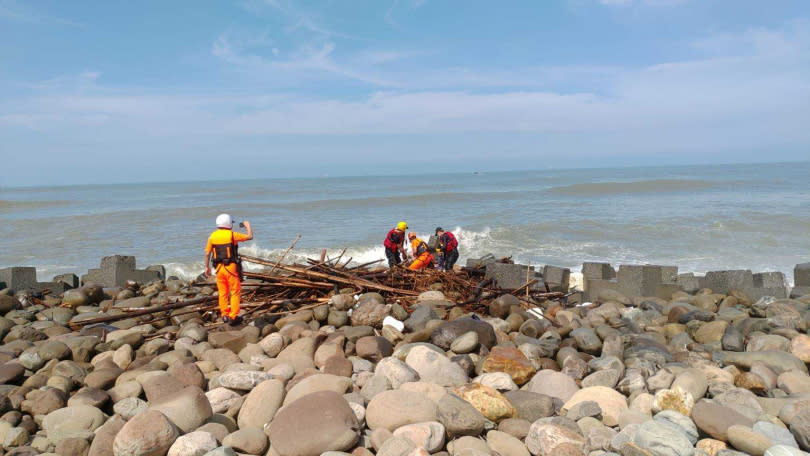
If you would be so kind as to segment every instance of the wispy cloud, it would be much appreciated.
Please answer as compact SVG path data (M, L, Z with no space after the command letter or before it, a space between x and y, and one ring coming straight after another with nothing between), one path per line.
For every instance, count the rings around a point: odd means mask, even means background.
M366 89L350 96L319 95L316 91L276 93L247 88L235 94L224 90L182 95L117 89L102 85L103 78L95 71L33 85L35 93L3 100L0 104L0 136L15 142L30 137L40 147L60 147L64 144L90 144L109 153L108 160L123 159L121 144L137 144L140 148L157 151L194 150L204 144L262 143L281 137L286 144L361 143L363 138L393 135L429 145L415 154L431 155L430 138L467 137L484 134L506 134L519 150L535 151L537 138L554 138L554 147L573 159L592 153L679 154L712 154L722 150L762 150L777 158L782 150L807 150L810 146L810 62L810 24L793 24L779 29L755 29L722 38L732 45L714 46L700 58L660 63L637 68L591 67L521 68L508 72L489 69L483 71L436 69L433 78L451 77L453 86L429 88L434 82L420 80L418 87L396 87L368 81ZM367 75L357 75L334 63L335 46L326 44L280 60L243 52L226 37L219 37L211 52L241 68L254 68L266 76L286 72L296 78L315 72L365 80ZM571 73L602 83L602 90L557 91L531 85L535 77L566 79ZM347 145L344 160L358 159ZM517 87L484 86L509 82ZM42 134L24 135L29 130ZM466 78L467 86L458 85Z

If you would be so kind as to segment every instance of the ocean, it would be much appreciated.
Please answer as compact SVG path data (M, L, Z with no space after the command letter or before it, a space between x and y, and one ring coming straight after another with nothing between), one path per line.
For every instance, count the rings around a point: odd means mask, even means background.
M228 212L238 221L251 220L256 239L242 247L243 252L276 260L300 233L302 237L288 259L316 258L325 247L332 257L347 249L342 259L362 263L384 258L382 242L386 232L402 219L419 235L427 237L437 225L453 231L459 239L461 260L490 253L534 265L552 264L579 270L583 261L677 265L681 272L733 269L785 272L791 282L793 265L810 260L810 162L795 163L596 169L556 169L428 175L310 178L12 188L0 188L0 266L36 266L40 282L62 273L84 274L109 254L135 255L139 267L163 263L170 274L191 279L203 271L204 245L219 212Z

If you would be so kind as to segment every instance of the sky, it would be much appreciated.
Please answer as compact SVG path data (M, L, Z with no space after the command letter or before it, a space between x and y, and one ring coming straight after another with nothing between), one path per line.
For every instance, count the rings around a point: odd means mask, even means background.
M334 175L397 174L466 171L810 160L810 2L805 0L555 0L513 2L413 0L294 1L290 0L91 2L0 0L0 186L48 185Z

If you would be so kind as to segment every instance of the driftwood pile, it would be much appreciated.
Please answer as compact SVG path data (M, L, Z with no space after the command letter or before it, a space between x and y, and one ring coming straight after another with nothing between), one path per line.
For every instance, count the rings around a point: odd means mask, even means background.
M307 259L307 264L289 264L241 254L241 261L264 267L264 269L245 271L242 292L243 320L248 321L261 316L271 317L311 308L327 303L335 293L355 293L378 292L390 302L397 302L409 311L420 293L431 290L441 290L446 297L468 311L484 311L492 300L504 294L517 296L524 307L531 308L550 300L563 301L567 295L557 292L540 292L532 288L538 282L534 278L515 289L501 289L494 280L484 278L483 269L463 268L447 272L430 269L413 272L403 267L388 268L380 265L383 260L350 266L351 259L341 262L342 255L330 260L324 252L320 259ZM100 317L69 323L74 330L90 325L105 324L136 317L144 322L194 313L207 314L212 317L208 328L221 325L216 321L217 297L198 294L168 304L138 308L132 308ZM212 282L192 283L191 290L214 286Z

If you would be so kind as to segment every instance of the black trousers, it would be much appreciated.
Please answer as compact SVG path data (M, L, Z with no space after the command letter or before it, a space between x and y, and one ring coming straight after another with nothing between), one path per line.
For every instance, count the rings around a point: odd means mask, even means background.
M399 251L392 251L386 248L385 252L388 262L389 268L399 264L401 263L401 260Z
M459 253L457 248L449 252L445 252L441 265L444 270L452 270L459 257Z

